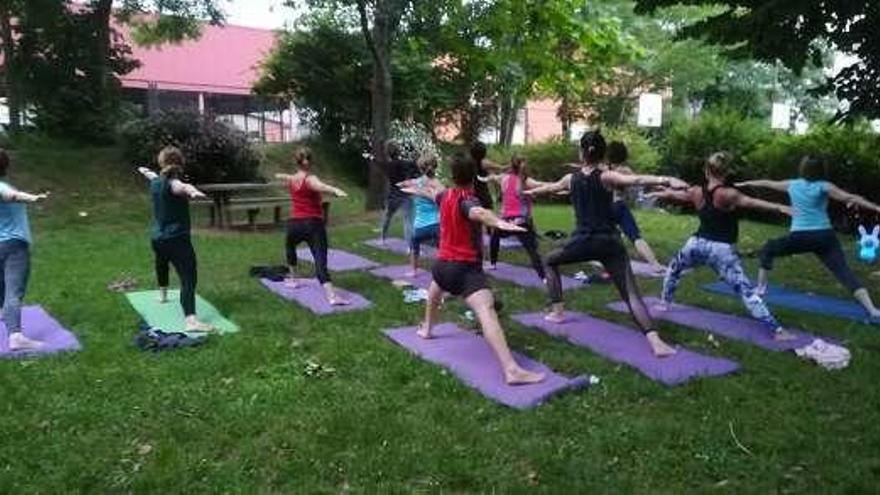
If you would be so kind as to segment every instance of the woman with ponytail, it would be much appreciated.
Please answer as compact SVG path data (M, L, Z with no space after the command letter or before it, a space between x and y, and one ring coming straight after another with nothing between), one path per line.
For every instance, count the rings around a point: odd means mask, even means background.
M159 175L145 167L141 167L137 170L149 180L153 211L151 243L155 256L155 269L160 295L160 303L167 303L170 265L174 267L180 280L180 301L185 317L185 332L207 332L215 330L212 326L199 320L196 315L196 301L197 269L196 256L191 240L191 224L189 206L189 199L204 198L205 194L192 185L182 181L185 160L182 152L177 147L167 146L160 151L157 159L160 169Z

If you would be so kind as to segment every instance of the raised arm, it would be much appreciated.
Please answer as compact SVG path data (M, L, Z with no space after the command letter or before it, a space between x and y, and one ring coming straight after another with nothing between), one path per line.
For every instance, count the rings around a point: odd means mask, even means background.
M525 194L533 196L544 194L551 194L569 190L571 183L571 174L567 174L558 181L550 183L544 183L534 188L530 188L524 191Z
M207 195L192 185L176 179L175 179L170 182L171 190L174 195L187 197L191 199L203 198Z
M662 186L674 189L686 189L690 187L689 184L677 178L668 176L639 175L614 171L608 171L603 173L601 177L604 185L613 188L621 188L635 186Z
M751 180L737 183L735 187L754 187L768 189L783 193L788 191L790 181L787 180L783 181L765 180Z
M337 197L344 198L348 196L346 192L339 188L323 183L321 180L314 176L310 175L306 180L310 188L321 193L331 194Z
M746 209L761 210L770 212L779 213L789 216L793 213L790 206L778 203L771 202L749 196L734 189L728 189L727 201L735 206L739 209Z
M876 213L880 213L880 206L858 195L846 191L831 183L829 183L828 191L829 197L837 201L843 202L849 205L855 205L875 212Z
M153 180L157 178L158 178L158 174L155 172L146 167L138 167L137 171L149 180Z

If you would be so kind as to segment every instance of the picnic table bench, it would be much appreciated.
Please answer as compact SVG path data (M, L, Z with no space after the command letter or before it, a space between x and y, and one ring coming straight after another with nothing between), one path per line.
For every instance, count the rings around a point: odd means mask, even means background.
M273 219L276 224L282 222L282 209L289 205L289 196L281 194L285 184L281 182L272 182L270 183L235 183L203 184L196 187L208 195L208 199L196 201L193 203L208 205L210 209L210 225L221 228L233 226L233 213L240 211L246 212L248 226L255 227L258 214L262 210L273 210Z

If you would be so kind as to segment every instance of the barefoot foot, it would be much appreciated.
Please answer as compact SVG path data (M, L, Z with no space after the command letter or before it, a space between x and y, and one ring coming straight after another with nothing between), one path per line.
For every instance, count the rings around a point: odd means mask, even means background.
M505 380L508 385L520 385L537 383L543 381L545 378L545 374L528 371L517 366L513 366L506 370L505 371Z
M185 326L185 331L190 332L195 332L206 333L216 331L215 327L207 323L200 321L196 319L187 319Z
M36 340L25 337L21 332L16 332L9 335L8 346L10 351L18 351L37 350L43 347L44 343Z
M759 296L763 296L766 295L767 291L767 286L765 285L759 285L755 287L755 294Z
M564 323L566 319L564 312L554 312L547 313L544 317L545 321L553 323L560 324Z
M660 301L653 305L653 309L659 312L667 312L670 308L670 304L666 302L662 301Z
M288 288L293 289L299 288L300 284L295 278L289 277L284 279L284 286Z
M662 340L656 332L649 332L646 337L649 343L655 356L655 357L662 358L674 355L677 351Z
M349 300L338 295L338 294L334 294L327 297L328 303L332 306L345 306L350 304Z
M422 323L418 326L417 335L424 339L432 339L433 337L431 330L426 324Z

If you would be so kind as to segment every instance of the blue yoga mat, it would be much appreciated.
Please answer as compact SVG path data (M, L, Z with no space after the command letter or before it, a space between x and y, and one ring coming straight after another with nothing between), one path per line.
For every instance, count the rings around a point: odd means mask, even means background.
M862 307L854 301L844 300L826 296L805 293L775 285L770 285L767 294L762 297L768 304L822 315L848 319L864 323L870 323L868 316ZM732 288L723 282L717 282L702 286L705 290L724 295L737 296Z

